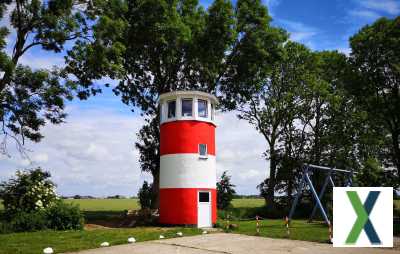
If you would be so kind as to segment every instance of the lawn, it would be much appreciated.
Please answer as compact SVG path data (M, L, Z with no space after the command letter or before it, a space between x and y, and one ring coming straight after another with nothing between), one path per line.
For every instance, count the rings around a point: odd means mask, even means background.
M147 227L136 227L138 228L122 229L102 229L75 231L45 231L25 233L0 234L0 254L35 254L42 253L44 248L51 246L57 254L58 253L96 248L100 247L100 244L105 241L109 242L111 246L121 244L127 243L128 237L134 237L138 241L142 241L159 239L159 235L162 234L167 238L176 237L176 232L182 232L184 236L200 234L202 231L194 228L169 228Z
M133 236L139 241L144 241L158 239L160 234L170 237L175 237L177 231L182 231L184 235L194 235L202 232L194 228L180 228L172 227L168 228L152 227L137 227L135 228L107 228L77 231L46 231L26 233L0 234L0 254L11 253L22 253L26 254L35 253L42 253L43 248L50 246L55 249L56 253L81 250L99 247L102 242L106 241L113 245L127 243L127 238ZM86 221L90 223L96 223L96 221L111 221L123 215L125 210L138 208L138 204L136 199L81 199L79 200L65 200L68 202L79 204L85 215ZM314 223L308 223L304 220L292 220L289 239L304 240L318 242L328 242L328 227L322 223L318 222ZM262 208L264 201L263 199L234 199L230 211L233 218L246 218L246 215L253 214ZM260 221L260 236L276 238L288 238L285 223L282 219L268 219ZM235 228L229 230L229 232L238 233L249 235L256 235L256 222L253 220L234 220L229 223L235 224ZM218 223L221 228L225 228L226 220L219 219ZM397 212L400 208L400 200L396 200L395 204Z
M260 226L259 236L275 238L288 238L297 240L301 240L325 243L327 243L329 239L329 230L325 223L317 222L309 223L305 220L292 220L289 230L289 238L288 236L285 222L284 220L270 219L264 220L259 220ZM244 234L253 236L257 235L256 228L256 223L255 219L250 221L230 221L231 224L235 224L236 228L228 230L228 232ZM225 227L227 221L220 220L218 224L222 227Z

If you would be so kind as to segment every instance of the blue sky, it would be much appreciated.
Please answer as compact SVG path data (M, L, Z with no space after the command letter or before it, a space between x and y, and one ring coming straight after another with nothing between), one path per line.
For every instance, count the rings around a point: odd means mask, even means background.
M40 144L29 143L30 161L20 157L17 152L11 149L11 157L0 156L0 181L8 179L19 168L39 166L51 171L54 180L58 186L59 193L65 195L77 194L103 196L116 194L135 195L143 180L150 180L149 174L140 172L138 160L138 152L134 149L135 135L144 122L137 112L133 114L129 107L121 103L119 98L113 95L110 89L105 89L103 93L84 102L76 100L67 104L69 116L66 123L58 126L47 125L43 130L45 138ZM264 0L273 19L272 25L286 29L291 35L290 39L303 43L314 50L338 50L349 55L348 38L355 33L363 26L371 23L379 17L394 17L400 15L400 1L388 0L373 1L369 0L332 0L328 1L306 0L299 1L279 0ZM269 164L262 156L267 147L262 137L250 126L245 122L237 120L234 112L219 113L217 135L217 167L218 175L227 169L240 194L257 194L256 186L267 176ZM44 52L38 48L33 48L19 62L35 68L49 68L54 65L63 66L63 55ZM15 38L15 33L11 33L7 41L12 42ZM206 8L211 1L200 1ZM1 20L0 25L8 25L8 20ZM249 139L252 143L252 148L248 148Z

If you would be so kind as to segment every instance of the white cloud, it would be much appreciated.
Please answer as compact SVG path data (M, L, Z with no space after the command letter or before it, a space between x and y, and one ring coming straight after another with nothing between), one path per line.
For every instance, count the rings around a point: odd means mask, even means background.
M357 3L361 6L367 9L385 13L393 15L396 15L400 13L400 3L399 1L391 0L361 0L363 1L358 0Z
M42 142L35 144L29 143L27 147L33 151L30 155L31 163L14 152L12 158L0 157L0 180L6 180L14 174L16 169L29 168L39 166L51 172L53 181L58 185L58 192L63 195L71 195L75 194L103 196L116 194L129 195L135 195L144 180L151 180L150 174L140 171L138 151L134 147L137 132L143 124L142 118L132 114L118 112L118 108L111 109L101 106L95 108L84 108L85 102L80 104L68 107L69 116L66 123L57 126L51 125L46 126L43 130L45 137ZM236 119L235 113L218 114L217 141L217 165L218 177L227 169L239 193L248 194L258 193L256 187L266 176L268 164L262 154L266 149L266 142L247 122ZM101 97L94 97L91 102L99 101Z
M349 13L352 16L361 18L369 20L375 20L381 16L377 13L373 11L367 10L350 10Z
M235 112L231 112L218 115L217 117L218 125L216 134L217 156L217 167L218 175L221 175L223 171L228 170L228 175L232 175L232 181L236 186L238 193L252 194L257 193L256 186L265 179L269 165L262 154L267 148L266 142L262 136L251 126L245 121L237 119Z
M312 48L314 48L314 45L312 41L313 37L320 33L320 30L312 26L307 25L301 22L294 21L283 19L278 19L277 22L283 26L290 34L290 39L298 42L303 43Z
M27 65L34 69L50 69L54 66L63 66L64 64L64 59L62 54L58 54L48 51L41 50L41 49L37 47L33 48L35 49L29 50L19 59L19 63L23 65Z
M400 12L400 2L392 0L381 0L377 1L371 0L354 0L356 7L352 9L347 10L348 15L352 23L359 23L361 18L361 21L373 22L380 17L387 15L398 15Z

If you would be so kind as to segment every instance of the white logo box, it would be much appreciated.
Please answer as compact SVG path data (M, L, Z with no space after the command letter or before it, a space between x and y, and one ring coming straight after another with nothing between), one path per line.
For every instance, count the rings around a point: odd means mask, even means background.
M393 247L393 187L333 187L333 247ZM363 205L370 191L379 191L380 193L369 215L370 220L381 242L379 245L371 243L365 232L364 227L355 244L346 244L346 240L357 218L357 215L346 192L348 191L356 191Z

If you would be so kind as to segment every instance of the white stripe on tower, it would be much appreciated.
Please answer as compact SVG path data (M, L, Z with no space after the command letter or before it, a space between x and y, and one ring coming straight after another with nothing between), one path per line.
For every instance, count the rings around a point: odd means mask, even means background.
M209 188L216 189L216 157L209 154L207 159L199 158L199 154L187 154L174 154L164 155L160 157L160 188Z

